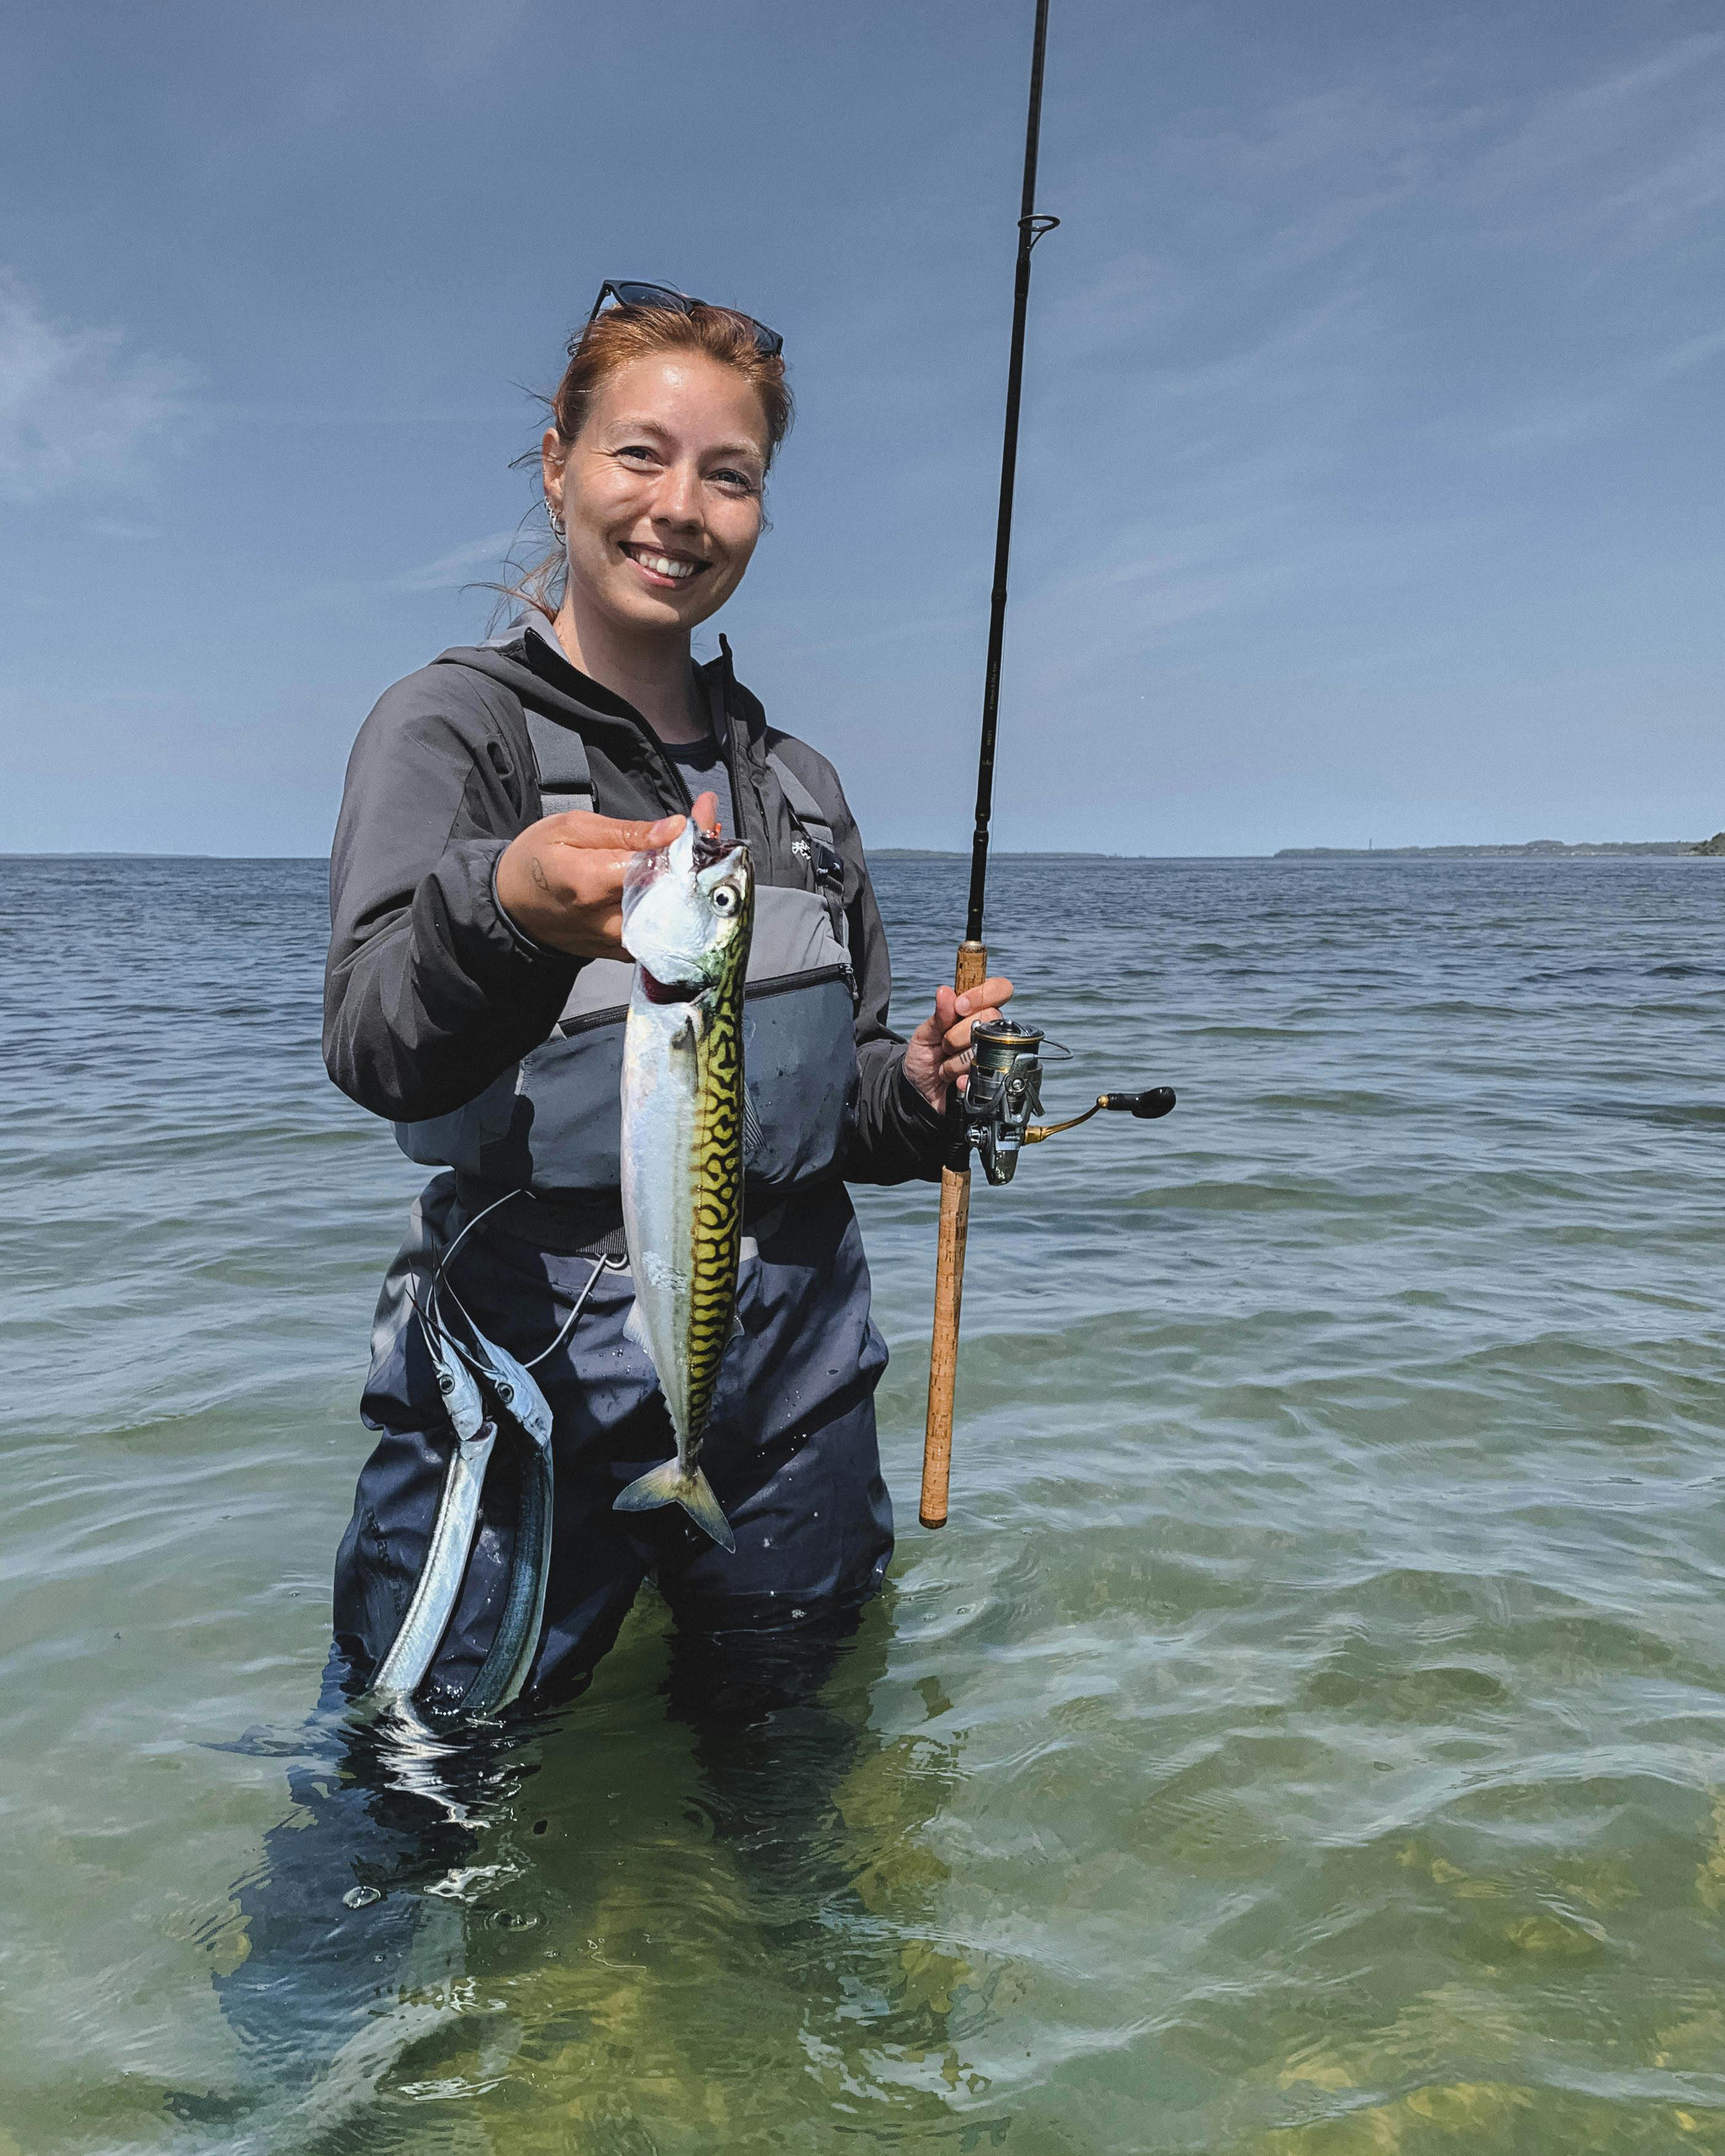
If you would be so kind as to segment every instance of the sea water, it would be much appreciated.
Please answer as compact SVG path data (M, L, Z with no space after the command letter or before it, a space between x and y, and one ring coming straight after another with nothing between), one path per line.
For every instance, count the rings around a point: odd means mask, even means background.
M593 2156L913 2148L1072 2156L1149 2152L1616 2151L1725 2148L1725 862L1105 861L1057 857L997 863L990 932L1026 1011L1074 1054L1049 1070L1050 1113L1075 1112L1102 1088L1173 1084L1180 1106L1157 1125L1111 1116L1029 1154L1010 1189L975 1193L949 1527L915 1522L936 1199L926 1187L859 1194L891 1363L879 1404L901 1537L890 1587L819 1688L727 1732L679 1708L665 1609L647 1592L590 1692L526 1735L439 1830L430 1865L377 1886L342 1821L371 1800L312 1716L327 1643L330 1565L368 1440L355 1413L372 1301L418 1178L381 1127L328 1086L316 1053L325 871L312 861L0 860L4 1496L0 1527L0 2150L567 2151ZM964 865L887 858L877 871L906 1024L950 966ZM267 1974L244 2026L222 1989L248 1963ZM291 1872L294 1922L271 1933L259 1912Z

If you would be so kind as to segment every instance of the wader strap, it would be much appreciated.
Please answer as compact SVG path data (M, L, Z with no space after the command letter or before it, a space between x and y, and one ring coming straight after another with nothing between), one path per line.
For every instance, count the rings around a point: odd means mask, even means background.
M593 810L596 803L585 744L578 731L524 705L523 712L536 764L543 815L548 816L573 810Z
M809 788L775 752L768 752L767 760L794 817L806 835L817 886L824 898L835 937L848 952L849 933L843 899L844 860L835 844L834 829L827 813Z

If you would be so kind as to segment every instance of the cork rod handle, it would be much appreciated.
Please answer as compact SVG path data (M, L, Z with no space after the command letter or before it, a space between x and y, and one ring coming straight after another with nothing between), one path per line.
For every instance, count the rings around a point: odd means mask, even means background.
M945 1167L942 1177L936 1286L923 1471L919 1515L922 1527L933 1530L945 1525L947 1515L957 1354L971 1187L968 1147L953 1158L962 1164ZM988 976L988 952L983 942L968 939L958 947L954 975L954 988L960 995L982 983Z

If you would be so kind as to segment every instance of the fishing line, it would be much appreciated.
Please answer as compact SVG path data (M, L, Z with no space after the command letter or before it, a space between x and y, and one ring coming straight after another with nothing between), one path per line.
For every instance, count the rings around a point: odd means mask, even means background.
M463 1241L484 1219L516 1196L532 1194L522 1188L507 1191L471 1218L462 1228L442 1255L432 1276L427 1298L434 1314L440 1309L444 1273ZM484 1337L452 1288L449 1291L476 1337ZM439 1328L446 1338L454 1338L439 1320Z
M549 1344L535 1357L521 1361L521 1368L531 1371L549 1358L563 1343L579 1317L600 1273L607 1270L626 1270L627 1258L602 1256L588 1280L577 1295L569 1314ZM475 1337L483 1340L485 1337L453 1286L445 1281L439 1293L446 1292L468 1323Z
M601 1273L608 1270L624 1270L627 1265L627 1259L606 1255L599 1259L588 1281L576 1298L567 1317L552 1342L536 1356L523 1363L522 1367L531 1372L562 1345L581 1314L589 1296Z
M462 1242L484 1219L516 1196L533 1197L531 1191L521 1188L505 1193L467 1221L442 1254L429 1279L428 1301L431 1314L429 1320L439 1333L470 1362L471 1358L440 1320L441 1300L446 1292L477 1340L485 1337L445 1274ZM607 1255L601 1257L575 1298L569 1314L547 1346L521 1366L529 1371L537 1367L563 1345L582 1313L602 1271L626 1270L627 1259ZM407 1291L424 1326L429 1316L408 1286Z

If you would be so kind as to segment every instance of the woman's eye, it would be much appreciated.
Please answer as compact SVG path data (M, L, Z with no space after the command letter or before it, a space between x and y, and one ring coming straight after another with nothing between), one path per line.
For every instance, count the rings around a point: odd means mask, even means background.
M616 453L619 457L644 463L652 461L654 452L648 444L629 444L619 449Z
M756 491L757 483L750 475L726 467L715 472L711 475L715 482L741 491L752 492Z

